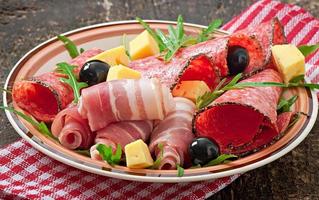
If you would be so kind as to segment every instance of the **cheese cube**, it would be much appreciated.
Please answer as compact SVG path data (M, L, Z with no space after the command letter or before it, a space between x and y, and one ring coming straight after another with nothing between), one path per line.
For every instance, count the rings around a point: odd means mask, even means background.
M299 50L296 46L290 44L287 44L283 45L276 45L271 47L273 58L279 70L283 76L285 84L286 83L287 83L293 78L299 75L301 75L305 73L305 58L304 56Z
M146 31L144 31L131 41L130 40L129 46L131 59L134 60L144 58L150 56L155 55L159 53L159 48L157 43L153 37L145 30Z
M126 54L124 46L123 45L121 46L107 50L89 59L90 60L99 60L107 63L111 66L117 65L120 64L127 66L129 62L129 59L127 55Z
M125 148L125 152L127 167L132 168L137 168L142 169L140 168L145 168L149 167L153 165L153 160L151 156L150 152L147 145L140 139L138 140L133 142L126 145Z
M141 74L140 72L124 66L122 65L116 65L118 66L114 66L109 69L107 77L107 81L115 80L126 79L139 79L141 78Z
M210 89L204 81L180 81L182 82L175 86L172 92L172 94L175 98L175 96L188 98L194 102L196 102L196 98L203 95L205 93L210 91Z

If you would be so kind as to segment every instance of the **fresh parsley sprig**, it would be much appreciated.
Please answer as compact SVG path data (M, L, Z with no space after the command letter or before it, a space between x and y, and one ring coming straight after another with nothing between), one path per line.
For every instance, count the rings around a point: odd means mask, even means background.
M235 155L231 154L223 154L219 156L216 159L212 160L206 164L205 163L204 167L213 166L224 163L230 160L236 159L239 158Z
M73 102L77 104L80 97L80 90L83 88L88 87L88 84L84 82L78 82L73 72L75 66L69 65L68 63L64 62L57 64L58 68L57 66L58 73L59 72L68 76L68 78L61 78L61 80L69 85L70 85L73 90L74 95L74 99Z
M113 166L119 164L122 156L122 149L120 144L117 144L117 148L116 149L115 154L113 154L112 147L104 145L105 144L98 144L96 148L101 156L103 160L104 160L109 164Z
M314 52L319 49L319 44L314 44L316 45L303 45L298 47L299 51L306 57Z
M71 58L73 58L77 57L80 53L84 52L84 49L82 48L81 47L79 51L77 47L75 44L75 43L65 36L61 35L58 35L57 38L64 43L64 45L68 52Z
M310 83L306 83L304 82L304 78L303 76L299 76L293 79L287 84L275 82L238 82L242 77L242 73L239 73L225 86L221 88L220 87L216 87L215 91L210 92L206 92L204 95L200 96L196 99L196 105L198 109L202 109L210 104L217 98L225 92L229 90L240 89L246 88L249 87L280 87L284 88L297 87L306 87L312 90L315 89L319 89L319 84ZM222 83L226 82L222 79Z
M29 116L19 111L18 111L11 107L0 106L0 109L7 110L16 114L28 122L33 126L40 132L46 136L54 139L57 140L57 138L53 136L53 135L47 126L43 121L41 122L36 121L36 120Z
M208 40L211 39L211 34L222 25L222 20L220 19L216 19L214 20L209 24L207 28L202 29L201 33L197 36L197 43L203 42Z
M176 28L170 25L168 27L168 35L166 35L159 29L155 30L157 31L152 30L148 24L144 22L141 18L136 18L143 27L148 31L150 35L154 38L158 45L161 53L163 53L163 56L165 61L169 61L180 48L183 47L196 43L196 38L195 38L191 36L187 36L184 31L184 22L183 18L180 14L177 19L177 23Z

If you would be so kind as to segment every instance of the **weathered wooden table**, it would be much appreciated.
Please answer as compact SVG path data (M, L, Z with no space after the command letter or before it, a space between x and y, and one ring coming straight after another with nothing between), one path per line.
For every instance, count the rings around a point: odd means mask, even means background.
M212 19L221 18L226 22L239 13L253 2L249 0L236 1L230 0L201 1L189 0L180 1L166 0L137 0L133 1L125 0L95 0L41 1L30 0L26 1L14 0L0 0L0 87L2 87L7 75L15 63L29 50L38 44L60 33L88 25L109 21L133 19L137 16L147 19L175 20L178 14L182 14L187 22L202 24L208 24ZM319 199L319 119L307 138L294 150L280 159L268 165L243 175L229 186L212 197L212 199ZM6 118L4 112L0 111L0 146L10 143L19 138L18 134L13 129ZM319 0L286 0L290 3L296 3L311 12L314 16L319 17Z

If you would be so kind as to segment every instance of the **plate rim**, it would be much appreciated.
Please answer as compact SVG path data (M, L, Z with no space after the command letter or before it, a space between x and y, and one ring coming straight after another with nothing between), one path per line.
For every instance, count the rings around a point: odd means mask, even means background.
M17 133L29 143L38 150L48 156L63 163L88 172L114 178L137 181L150 182L172 183L181 182L190 182L208 180L230 176L233 176L230 178L237 178L239 174L261 167L283 156L292 150L303 141L310 132L316 121L318 110L318 100L314 91L310 91L312 101L313 111L306 126L300 135L298 136L284 147L265 158L247 165L233 169L214 173L196 175L192 175L180 177L166 177L146 176L142 176L108 171L91 167L68 159L51 151L40 145L26 135L26 133L19 127L10 111L4 110L9 121ZM120 21L115 21L96 24L78 28L61 34L68 35L79 32L96 28L116 25L129 24L134 24L139 23L135 20L124 20ZM40 48L57 39L53 37L41 43L30 50L21 58L18 61L11 70L6 80L4 87L7 89L10 83L11 78L17 69L25 59ZM174 21L162 20L143 20L149 23L176 24ZM190 23L183 23L187 26L199 28L205 28L206 26ZM7 98L7 94L4 90L3 95L3 103L6 107L8 105Z

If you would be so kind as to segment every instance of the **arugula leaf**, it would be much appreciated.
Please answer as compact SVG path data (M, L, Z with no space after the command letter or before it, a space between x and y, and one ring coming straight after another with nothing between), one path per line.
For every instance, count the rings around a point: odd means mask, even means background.
M12 92L3 88L0 88L0 91L6 92L7 93L12 94Z
M117 146L115 154L111 156L112 163L116 164L120 164L119 163L121 159L122 153L121 145L119 144L117 144Z
M68 76L68 78L61 78L61 82L62 81L70 85L73 90L74 94L74 98L73 102L77 104L80 97L80 90L83 88L88 87L88 84L84 82L78 82L74 74L73 73L73 69L76 67L68 64L69 63L64 62L56 64L58 65L57 69L59 72Z
M164 51L166 47L165 46L161 39L159 37L153 30L154 29L151 29L149 25L140 18L138 17L136 17L136 20L147 30L150 35L154 38L158 45L160 50L160 52Z
M162 161L163 157L163 145L164 144L160 143L159 142L158 147L160 150L160 156L155 160L153 164L150 168L153 169L158 169L161 161Z
M112 147L104 145L105 144L98 144L96 148L101 156L103 160L104 160L109 164L113 166L114 165L119 164L122 154L122 149L120 144L117 145L116 151L114 155L113 156Z
M36 120L29 116L19 111L18 111L11 107L0 106L0 109L7 110L14 113L18 115L28 122L33 126L40 132L46 136L47 136L56 140L57 140L57 137L56 139L48 128L47 126L43 121L41 122L36 121Z
M71 58L75 58L76 57L80 54L78 50L76 45L68 38L67 37L62 35L58 35L57 38L64 43L64 45L68 52ZM85 50L84 49L80 49L81 53Z
M220 19L216 19L214 20L209 24L207 28L202 29L201 33L198 35L197 39L197 43L203 42L208 40L209 39L210 39L209 35L215 31L213 30L215 30L221 26L222 22L222 20Z
M159 28L155 31L150 28L150 26L141 19L140 18L136 18L140 23L149 33L156 41L163 56L165 61L169 61L180 48L183 47L197 43L196 42L196 38L190 37L192 36L187 36L184 31L184 22L183 18L180 14L177 19L177 24L175 29L172 25L168 26L168 30L169 34L166 36Z
M77 150L73 150L77 153L83 155L87 157L88 157L92 156L90 154L90 150L86 149L79 149Z
M299 51L306 57L311 54L315 52L315 51L319 49L319 44L315 44L317 45L303 45L298 47Z
M129 60L133 60L131 58L130 52L129 54L129 49L127 39L127 35L125 34L124 33L122 39L122 43L123 45L125 50L125 54L128 56Z
M297 76L293 78L288 82L290 83L298 83L302 81L304 81L304 74Z
M178 177L182 177L184 174L184 168L182 167L178 164L176 165L177 167L177 175Z
M280 87L284 88L297 87L306 87L312 90L315 89L319 89L319 84L310 83L306 83L302 82L303 78L300 76L296 77L287 84L275 82L237 82L242 78L242 74L238 74L225 86L221 88L221 85L224 84L224 80L222 80L222 84L219 84L214 91L204 93L203 95L196 98L196 106L199 110L211 104L212 102L226 91L230 90L247 88L248 87Z
M279 104L277 106L277 112L279 113L288 112L290 111L290 107L295 103L298 97L298 96L295 95L293 96L289 99L288 100L281 98Z
M219 156L216 159L212 160L205 165L203 166L205 167L212 166L216 165L221 164L230 159L232 159L239 158L235 155L231 154L223 154Z

